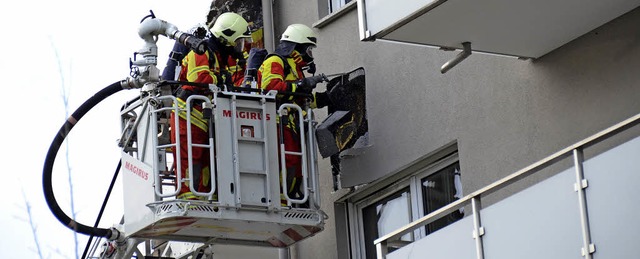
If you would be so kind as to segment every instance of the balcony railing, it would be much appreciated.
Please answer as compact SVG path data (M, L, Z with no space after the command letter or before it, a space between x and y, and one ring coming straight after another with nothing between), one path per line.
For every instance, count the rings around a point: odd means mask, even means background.
M593 258L597 248L598 258L634 258L639 254L634 248L640 240L640 209L637 205L640 199L634 190L640 180L640 137L636 137L585 160L584 150L624 132L640 123L640 113L566 148L431 213L374 241L378 258L577 258ZM484 197L524 179L569 159L574 163L572 167L483 209L480 203ZM470 205L472 211L470 215L424 238L408 244L399 239L404 235L435 221L460 208ZM389 254L390 247L398 248Z

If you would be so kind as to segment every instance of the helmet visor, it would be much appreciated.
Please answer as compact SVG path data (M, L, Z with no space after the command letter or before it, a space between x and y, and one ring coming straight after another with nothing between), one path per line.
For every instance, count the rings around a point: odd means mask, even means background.
M245 39L247 38L239 38L233 43L235 44L234 47L235 51L239 53L243 52L245 47Z
M308 46L305 51L307 56L311 57L309 58L314 58L313 55L313 48L314 50L315 46Z

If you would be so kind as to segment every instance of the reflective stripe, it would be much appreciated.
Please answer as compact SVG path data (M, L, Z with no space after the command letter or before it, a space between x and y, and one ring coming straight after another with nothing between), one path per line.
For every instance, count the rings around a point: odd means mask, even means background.
M182 194L181 194L176 197L177 199L192 200L197 200L201 199L201 198L195 195L191 192L186 192Z
M296 116L290 113L290 114L288 117L288 122L285 126L290 129L295 133L297 134L298 133L297 126Z
M210 171L209 166L205 166L202 170L201 172L202 176L202 185L207 186L209 185L210 177Z
M192 82L196 80L198 78L198 74L203 71L209 71L209 67L207 66L200 66L198 67L194 67L189 71L187 75L187 79ZM209 73L212 75L213 77L213 73Z
M275 55L268 57L262 64L259 69L260 81L260 85L263 90L268 90L287 91L296 92L297 88L296 80L297 81L304 76L298 72L298 63L303 62L297 51L293 51L290 57L285 57L281 58ZM294 95L287 96L288 101L294 101ZM288 69L285 69L285 62L287 62ZM289 84L292 89L287 89Z
M295 187L297 181L297 177L294 177L290 187L289 188L288 193L290 193L294 191L294 187Z
M216 55L213 55L214 60L215 64L210 64L209 56L209 52L205 52L203 55L199 55L192 51L191 51L183 58L182 63L183 71L181 72L186 72L186 75L182 75L186 80L190 82L207 83L217 84L217 79L214 73L220 70L219 69Z
M232 65L234 66L229 66L227 67L227 71L228 71L232 74L234 74L238 72L238 71L242 71L244 69L238 65Z
M274 90L283 91L286 89L269 89L275 86L269 85L271 82L275 80L284 82L286 75L284 75L284 64L280 58L276 56L273 56L266 59L263 63L259 69L262 77L261 80L261 87L266 90ZM274 64L278 64L278 66L274 67Z
M207 200L207 197L201 196L197 196L191 192L187 192L177 196L176 199L191 200ZM218 196L217 194L213 194L211 199L212 201L216 201L218 200Z
M207 121L203 118L203 113L196 109L192 109L191 114L191 124L192 124L201 129L204 131L208 131L208 125ZM178 102L178 105L180 109L179 116L180 118L187 119L186 107L186 103L183 99L177 98Z

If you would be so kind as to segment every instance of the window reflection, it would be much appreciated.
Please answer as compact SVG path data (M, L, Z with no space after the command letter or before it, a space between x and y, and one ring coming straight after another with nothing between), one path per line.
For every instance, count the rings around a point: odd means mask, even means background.
M352 1L350 0L329 0L329 11L330 13L334 12L338 10L343 6Z
M421 183L423 200L425 215L426 215L458 199L462 198L462 187L460 179L460 170L459 163L455 163L441 170L422 179ZM460 209L425 226L426 233L429 234L458 220L464 216L464 208L460 208Z
M411 222L411 201L409 188L407 187L381 200L366 207L362 210L365 247L366 253L366 258L376 258L374 240L399 228ZM412 241L412 234L407 234L400 239L406 241Z
M452 156L440 164L418 171L404 179L391 186L379 189L368 197L356 203L357 213L357 222L359 231L356 251L362 256L355 256L362 259L376 258L376 251L374 243L376 239L399 229L406 225L463 197L460 166L456 156ZM399 242L412 242L464 218L464 207L453 212L426 225L421 229L402 236L400 240L391 240L387 245L388 252L392 252L398 248Z

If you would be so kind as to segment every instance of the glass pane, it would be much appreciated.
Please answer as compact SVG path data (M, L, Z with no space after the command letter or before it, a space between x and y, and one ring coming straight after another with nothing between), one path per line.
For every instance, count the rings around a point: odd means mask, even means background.
M638 258L637 245L640 240L640 208L638 204L637 185L640 181L640 136L590 159L584 163L584 171L585 177L588 181L588 187L586 193L592 242L596 247L595 258Z
M332 12L339 9L341 6L341 0L330 0L329 12L331 13Z
M473 227L473 217L467 217L449 225L445 229L436 232L417 241L398 249L392 253L388 254L387 259L431 259L435 258L454 259L469 259L476 258L476 247L475 240L471 234Z
M353 0L329 0L329 12L331 13L338 10L342 7L346 5L348 3L352 1Z
M528 188L486 208L480 211L482 224L485 229L485 234L482 239L485 258L498 259L535 259L546 258L578 259L583 258L580 253L581 243L581 231L577 192L574 191L575 175L575 168L570 168L565 171ZM594 256L598 258L626 258L624 257L606 257Z
M450 203L463 197L460 175L459 163L457 162L437 172L426 177L421 180L423 204L425 215L426 215ZM460 208L460 209L425 226L426 233L429 234L460 219L464 216L464 208Z
M366 258L376 258L374 240L399 228L411 222L411 204L409 187L407 187L385 198L362 209L362 214L365 248ZM411 234L407 234L400 239L407 241L413 240Z

